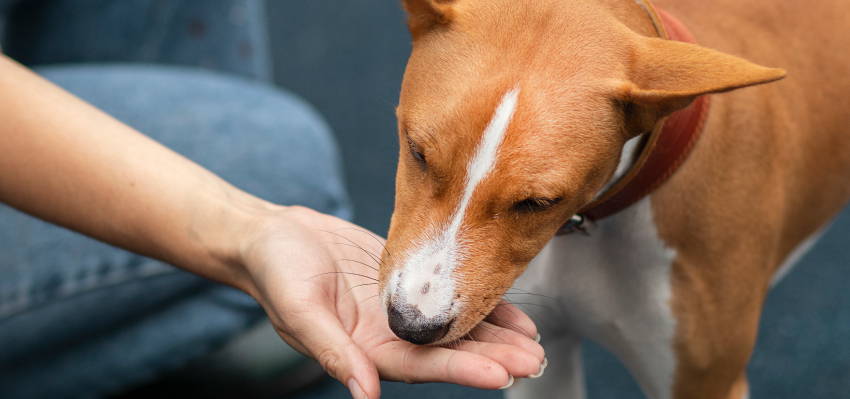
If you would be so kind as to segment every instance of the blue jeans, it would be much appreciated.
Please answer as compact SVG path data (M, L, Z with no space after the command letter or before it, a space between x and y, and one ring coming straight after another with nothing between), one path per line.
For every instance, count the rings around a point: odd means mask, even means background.
M309 105L290 93L271 87L261 1L160 2L143 0L112 1L76 0L45 2L12 2L0 0L0 14L6 13L6 33L2 48L12 57L29 64L43 76L256 196L281 204L300 204L345 218L352 216L342 181L338 153L327 124ZM265 316L250 297L161 263L108 246L0 205L0 398L63 397L96 397L123 390L212 351Z

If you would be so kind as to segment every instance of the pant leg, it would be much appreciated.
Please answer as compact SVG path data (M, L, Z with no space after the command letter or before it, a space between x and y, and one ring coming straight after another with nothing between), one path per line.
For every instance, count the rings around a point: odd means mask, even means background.
M0 0L0 4L18 1L9 7L4 46L4 51L13 58L29 66L63 63L93 63L112 62L157 63L199 67L268 81L271 77L271 66L265 18L265 5L263 0L62 0Z
M4 207L0 212L0 398L98 396L150 378L208 352L262 318L262 311L247 296L152 260L133 255L39 221ZM326 125L310 107L292 95L247 80L187 69L119 65L115 66L58 67L43 69L38 72L79 96L256 195L278 203L299 204L343 217L350 217L350 210L340 174L337 150Z
M5 41L4 39L6 35L7 17L10 10L17 4L19 0L0 0L0 51L2 51L5 46Z

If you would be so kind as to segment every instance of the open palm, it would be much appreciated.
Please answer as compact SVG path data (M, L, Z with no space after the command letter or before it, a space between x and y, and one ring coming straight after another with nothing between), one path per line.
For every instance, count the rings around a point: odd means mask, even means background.
M511 384L514 377L525 377L539 373L544 362L544 350L534 339L537 335L533 322L517 308L507 304L499 306L489 318L468 335L474 339L464 339L443 347L415 345L397 338L389 328L377 284L379 260L384 240L346 221L303 208L287 208L270 217L251 244L243 250L244 262L254 284L252 294L265 309L280 336L294 348L318 360L327 372L348 386L355 397L377 398L380 394L379 378L410 382L447 382L488 389L497 389Z

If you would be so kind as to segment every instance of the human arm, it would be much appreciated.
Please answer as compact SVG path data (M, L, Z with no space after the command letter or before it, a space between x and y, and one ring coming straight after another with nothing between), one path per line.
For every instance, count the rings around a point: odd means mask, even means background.
M250 293L265 307L282 336L305 353L319 358L332 373L344 381L355 375L368 386L377 384L375 365L385 378L417 380L434 379L426 373L436 368L409 361L405 367L387 367L381 362L404 358L406 347L385 351L397 343L382 320L364 322L366 314L384 316L378 301L353 301L374 292L374 287L359 287L346 294L355 277L338 272L370 274L362 264L338 261L344 257L371 263L371 257L344 252L341 245L331 245L335 237L326 231L338 231L379 254L380 246L371 236L352 234L355 226L331 217L295 207L280 207L260 200L238 190L203 169L70 96L8 60L3 60L0 76L0 151L7 155L0 162L0 199L38 216L237 287ZM447 377L449 381L468 383L468 372ZM479 371L467 363L452 361L462 370ZM346 349L354 354L340 355L335 363L333 354Z

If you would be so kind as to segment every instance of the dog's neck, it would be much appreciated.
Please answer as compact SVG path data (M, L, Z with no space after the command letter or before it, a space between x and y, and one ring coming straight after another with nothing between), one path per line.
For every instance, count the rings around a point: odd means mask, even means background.
M660 22L655 14L654 6L645 0L599 0L602 4L612 12L619 21L634 31L647 36L663 36L663 32L659 29ZM609 181L597 194L596 199L602 196L634 166L641 151L645 136L641 135L628 140L623 149L617 169Z
M634 31L649 36L662 36L663 32L659 30L659 22L655 14L654 6L644 0L601 0L614 14L625 25ZM624 147L615 173L606 185L599 191L594 199L598 199L610 189L628 173L634 166L641 152L645 134L628 140Z
M580 217L571 219L560 229L559 234L567 234L577 230L583 230L580 225L585 218L597 220L607 217L622 210L635 203L665 182L686 159L700 134L708 112L708 98L704 96L697 98L694 103L659 122L653 131L634 138L627 142L622 152L620 162L614 175L592 202L581 209L579 213ZM637 0L637 4L645 11L644 21L649 19L657 36L666 39L687 42L695 42L694 38L684 25L674 17L662 10L656 10L648 0Z

